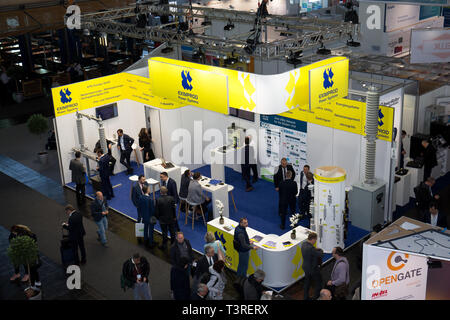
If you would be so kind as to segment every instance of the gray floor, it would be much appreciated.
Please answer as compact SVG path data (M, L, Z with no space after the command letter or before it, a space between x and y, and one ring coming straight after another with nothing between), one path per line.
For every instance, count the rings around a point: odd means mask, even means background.
M170 299L169 284L170 265L161 259L151 255L144 249L133 244L108 231L107 236L111 248L103 248L96 239L96 224L92 221L84 218L84 224L87 234L85 241L88 263L81 267L83 281L96 290L106 299L133 299L132 291L128 290L124 293L120 286L120 278L123 262L136 252L146 256L150 263L151 269L149 278L154 299ZM7 228L14 224L27 224L38 236L38 243L40 251L52 261L60 262L59 244L61 237L61 223L67 220L62 206L30 188L3 174L0 174L0 193L3 199L2 204L4 209L0 217L0 225ZM1 281L6 281L3 277Z
M28 167L53 180L59 183L61 181L60 177L58 157L56 150L48 150L48 164L41 164L38 158L38 152L45 150L45 145L47 141L47 135L40 137L30 133L25 123L0 129L0 154L1 154L19 162ZM49 119L49 130L54 127L52 121Z

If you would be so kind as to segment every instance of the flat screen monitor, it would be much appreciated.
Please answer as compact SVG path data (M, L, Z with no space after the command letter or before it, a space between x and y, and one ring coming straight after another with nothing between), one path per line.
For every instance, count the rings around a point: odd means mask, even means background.
M114 103L112 104L111 104L96 108L96 116L97 118L101 118L103 120L107 120L118 116L117 105L118 104Z

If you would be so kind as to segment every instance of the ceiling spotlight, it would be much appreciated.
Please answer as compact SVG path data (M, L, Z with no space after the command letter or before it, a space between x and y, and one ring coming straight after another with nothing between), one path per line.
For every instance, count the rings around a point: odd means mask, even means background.
M244 50L247 54L252 55L256 48L256 45L252 44L250 44L246 46L245 45Z
M228 20L228 22L226 26L224 26L224 30L226 31L230 31L230 30L234 29L234 24L230 21L232 20Z
M302 55L302 51L296 52L290 51L290 53L287 57L286 55L286 63L294 65L294 68L296 68L296 66L302 64L302 60L300 58Z
M324 42L319 42L321 43L321 47L317 50L317 54L325 55L329 55L331 54L331 50L325 48L324 44L322 43Z
M350 37L348 41L347 39L347 46L355 47L359 47L361 44L359 42L355 42L353 39L351 34L349 34L349 38Z
M173 52L173 48L171 47L167 47L165 48L164 48L160 51L165 54L172 52Z

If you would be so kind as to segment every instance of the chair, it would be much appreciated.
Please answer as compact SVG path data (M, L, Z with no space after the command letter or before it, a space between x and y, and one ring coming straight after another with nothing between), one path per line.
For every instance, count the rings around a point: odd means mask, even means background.
M235 203L234 197L232 191L234 190L234 186L230 185L228 185L228 192L230 193L231 197L234 207L235 212L237 212L237 209Z
M204 221L205 226L207 225L203 210L201 203L196 203L190 202L187 200L186 199L186 204L185 211L186 209L185 226L187 223L189 211L189 205L193 207L192 212L192 218L191 216L192 222L192 230L194 230L195 211L196 207L199 206L200 206L201 213Z
M147 180L146 178L146 181L149 185L150 186L152 187L153 199L155 204L156 204L155 189L156 185L159 185L160 183L159 181L152 178L148 178Z

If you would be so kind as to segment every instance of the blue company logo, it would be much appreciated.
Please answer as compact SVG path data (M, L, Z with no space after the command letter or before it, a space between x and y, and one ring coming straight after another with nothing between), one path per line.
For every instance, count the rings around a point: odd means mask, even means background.
M186 90L187 90L191 91L193 88L192 83L191 85L192 79L190 75L189 71L183 71L181 72L182 82L182 87Z
M61 99L60 100L62 104L68 103L72 101L72 98L70 97L71 93L68 88L66 89L61 89L60 92Z
M225 246L226 242L226 240L224 238L223 233L220 233L220 237L217 231L216 230L214 234L216 239L217 240L218 240L222 242L225 252L227 250Z
M332 68L329 68L327 73L327 69L324 70L323 77L324 78L323 85L324 89L327 89L332 87L334 83L332 79L334 75L333 71L332 73Z
M378 124L379 126L383 126L384 122L383 123L382 118L384 118L384 116L381 110L381 108L379 108L378 113Z

